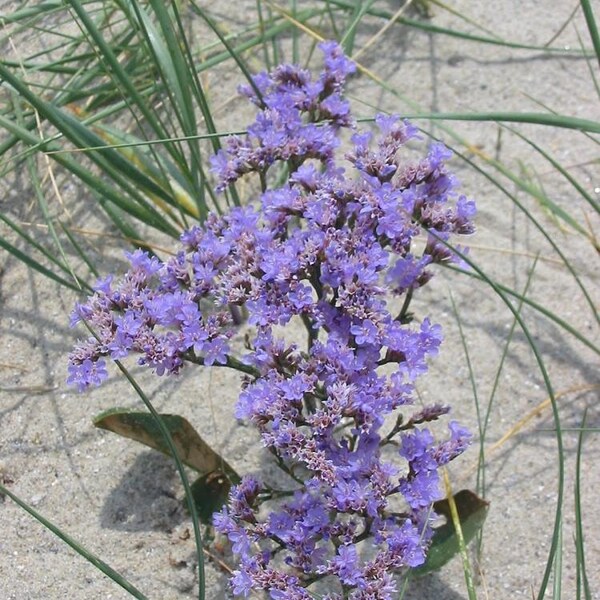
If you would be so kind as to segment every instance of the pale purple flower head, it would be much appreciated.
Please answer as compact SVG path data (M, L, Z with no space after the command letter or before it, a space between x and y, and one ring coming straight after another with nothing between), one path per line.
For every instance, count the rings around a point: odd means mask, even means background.
M121 280L104 279L87 302L76 307L72 323L84 319L96 335L78 346L70 356L69 382L81 389L107 378L104 358L122 359L132 355L159 374L176 374L189 363L238 368L245 374L235 416L254 425L291 484L280 494L248 475L231 490L228 505L213 518L216 529L228 537L240 563L231 580L233 593L243 598L262 589L274 599L310 599L307 586L324 576L339 583L329 598L343 598L388 600L396 596L393 574L423 563L431 536L430 506L440 497L439 469L466 449L470 436L464 428L451 421L449 440L438 442L422 424L442 417L450 409L436 404L399 419L398 412L410 410L414 382L426 373L429 360L439 352L442 328L426 316L408 314L406 299L431 279L436 264L453 258L443 243L473 231L474 203L455 193L456 181L447 168L448 149L435 143L418 163L403 160L403 145L418 138L416 127L392 114L376 117L377 134L357 131L345 161L336 154L341 127L354 126L349 104L342 96L346 79L355 69L335 42L323 43L324 69L318 79L295 65L283 65L254 79L257 91L247 85L242 91L260 110L246 137L231 138L212 164L222 190L251 171L270 182L270 171L285 163L288 177L277 186L271 182L257 200L209 219L183 234L177 254L164 262L139 250L129 255L130 268ZM241 305L249 312L246 351L236 355L230 338L237 332L233 314ZM307 346L284 339L278 329L294 320L305 323ZM395 414L397 426L386 425Z

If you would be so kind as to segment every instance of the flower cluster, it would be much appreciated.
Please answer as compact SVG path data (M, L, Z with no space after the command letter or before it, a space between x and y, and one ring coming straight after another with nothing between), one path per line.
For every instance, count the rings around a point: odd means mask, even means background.
M233 139L213 162L222 189L245 173L256 172L265 183L269 167L283 162L289 176L281 186L266 186L257 203L234 209L184 233L179 252L165 263L138 250L129 256L131 267L121 281L103 280L89 300L75 309L73 322L84 319L96 334L78 346L70 356L69 381L82 389L107 377L103 356L117 359L133 354L159 374L178 373L187 362L234 367L244 373L236 417L253 423L290 482L291 490L275 490L250 475L232 489L228 504L214 519L217 530L227 535L240 562L231 582L235 595L247 596L252 590L266 590L273 600L310 599L307 587L320 579L333 582L327 600L391 599L396 592L394 572L423 564L431 534L431 504L440 497L438 469L465 450L470 434L452 421L448 439L438 443L423 424L447 414L449 407L434 405L412 414L398 415L399 409L410 412L414 381L427 371L427 360L438 352L442 329L425 317L418 325L407 310L413 293L431 278L430 265L455 259L446 242L452 236L473 232L474 203L454 193L456 183L444 164L450 152L435 143L421 161L404 163L400 156L404 144L419 137L416 128L394 116L377 116L377 139L367 132L354 132L345 170L335 156L339 127L353 126L349 108L341 96L345 78L354 69L335 43L325 43L325 69L316 82L302 69L287 65L256 78L255 87L243 90L261 109L247 139ZM245 355L234 357L229 341L236 329L233 316L238 307L245 307L252 330ZM292 321L305 324L306 348L281 334Z
M345 57L340 47L335 42L326 42L320 45L324 55L324 69L317 81L313 81L310 72L295 65L280 65L271 74L263 73L255 77L252 85L242 86L239 91L262 109L251 126L246 137L232 136L227 140L227 146L213 158L213 168L220 180L217 190L222 190L246 173L256 172L262 175L277 161L286 161L294 171L301 163L310 158L318 160L333 166L334 152L339 143L337 133L340 127L349 127L352 123L349 104L342 97L343 87L346 77L355 71L355 65Z

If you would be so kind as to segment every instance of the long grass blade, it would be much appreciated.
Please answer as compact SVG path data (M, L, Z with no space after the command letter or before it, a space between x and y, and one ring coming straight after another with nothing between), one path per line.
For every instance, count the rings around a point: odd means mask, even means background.
M188 76L187 81L193 84L192 91L201 111L209 134L211 134L210 140L212 144L213 152L217 153L221 147L219 136L217 136L217 129L212 114L208 98L205 93L201 79L195 65L197 61L194 57L186 35L179 10L174 3L173 8L175 18L179 32L179 36L182 41L185 55L185 62L187 62ZM207 178L205 174L203 161L199 160L196 166L200 180L206 187L206 189L211 196L213 202L219 212L221 208L207 182ZM240 200L235 186L232 186L225 196L228 203L230 194L234 205L239 206ZM198 145L198 157L200 151Z
M512 127L506 126L511 132L531 146L553 166L576 190L588 203L596 212L600 213L600 203L588 193L586 189L557 161L537 144L528 137L522 134ZM582 228L574 219L559 207L552 203L552 211L562 218L570 225L582 233L587 236L587 232L580 231ZM600 164L600 158L597 162Z
M447 469L443 469L443 473L446 495L449 504L452 520L457 536L464 574L469 600L477 600L477 595L474 582L473 571L469 558L460 520L449 477Z
M200 529L197 509L183 463L179 456L171 435L167 427L149 399L135 380L121 362L115 361L117 365L153 417L162 434L164 439L175 462L184 490L187 504L192 520L195 539L199 573L199 587L198 596L199 600L204 600L205 593L204 555L203 550L202 535Z
M496 281L492 282L502 293L513 297L526 304L541 314L545 316L587 347L600 356L600 348L582 334L575 328L557 315L540 304L522 295L515 290ZM481 281L487 281L479 273L458 268L453 265L443 265L448 269L457 271L464 275L477 279Z
M501 286L497 285L476 263L463 253L453 249L456 254L494 291L514 316L529 345L534 356L549 396L555 428L555 433L557 448L557 496L553 530L548 558L538 593L537 600L543 600L549 583L558 547L558 541L562 518L562 512L564 493L564 450L563 446L560 416L551 380L543 358L532 335L520 314L510 301ZM448 243L429 230L430 235L434 236L443 245L450 247Z
M26 160L29 175L37 201L47 227L62 260L60 261L66 268L77 286L79 279L75 273L68 260L65 251L54 226L50 213L45 194L44 194L38 174L37 165L34 163L33 156L28 156ZM14 105L18 124L22 126L22 111L21 113L19 102L15 100ZM54 178L52 171L49 177L54 184L54 190L57 194L58 190ZM48 168L50 168L50 160L46 158Z
M46 277L66 287L78 292L81 292L81 287L69 279L65 279L56 274L34 259L27 253L20 250L15 246L0 236L0 246L6 250L19 260L31 268L37 271Z
M149 192L157 195L167 202L173 202L169 195L147 177L132 167L125 159L110 149L88 154L119 186L121 193L113 193L108 196L139 219L172 236L177 236L179 232L175 227L167 222L162 214L155 210L137 191L127 180L128 178L142 186ZM46 118L57 127L78 146L95 145L103 145L103 140L84 126L73 117L39 98L9 72L0 65L0 76L4 78ZM0 116L0 125L18 135L23 141L30 140L35 144L43 144L43 141L31 136L24 128L16 127L10 120ZM83 169L72 161L66 161L63 156L62 162L70 164L69 171L82 173ZM92 176L93 182L92 189L106 190L106 185L97 185L102 179L97 176ZM135 204L125 197L123 190L136 200Z
M596 121L574 117L566 115L528 112L501 112L485 113L439 113L411 114L403 115L404 118L412 119L472 121L483 122L509 122L534 124L575 130L584 132L595 133L600 133L600 121Z
M62 0L38 2L36 6L20 8L8 14L4 14L0 15L0 26L14 23L18 23L26 19L36 18L46 14L50 14L62 9L64 7Z
M146 10L137 1L131 3L156 66L163 81L163 88L170 99L171 109L185 136L196 136L197 128L194 106L190 90L190 72L187 67L181 48L180 40L176 36L171 23L171 17L164 3L151 0L151 4L156 16L158 27L154 24ZM190 174L195 196L199 198L198 209L204 217L207 212L204 187L199 180L201 157L199 145L190 137L189 145L191 156L191 168L185 170Z
M563 548L563 527L561 521L560 527L556 535L557 539L557 549L554 561L553 570L554 570L553 579L553 598L558 599L562 598L562 582L563 560L562 552Z
M281 21L268 28L262 33L236 45L234 49L237 54L241 54L268 40L272 40L295 26L286 20L274 18L272 22ZM88 114L82 120L82 124L87 125L112 116L129 107L129 102L123 99L114 101L102 111L95 114ZM195 66L198 74L211 69L231 59L230 53L226 50L209 56L204 60ZM185 136L164 135L152 140L145 140L146 145L158 143L168 145L169 140L175 142L187 140ZM300 22L307 20L325 12L313 9L300 11L298 18ZM0 156L13 145L19 138L13 138L0 146ZM140 95L143 99L153 91L161 92L154 86L150 89L140 90ZM75 98L71 97L55 101L56 106L71 101ZM80 81L76 87L86 88L85 81ZM198 139L207 138L210 135L198 135ZM202 54L208 51L209 46L201 49ZM60 137L49 137L48 141L54 141ZM32 122L28 129L34 128L36 123ZM84 72L89 74L89 69L83 69ZM214 135L230 135L223 133Z
M502 46L515 49L529 50L575 56L580 56L579 51L568 50L558 47L558 48L519 43L493 37L481 36L438 26L429 22L402 17L397 21L401 24L430 33L449 36L472 42ZM387 20L392 19L393 13L389 11L377 8L370 8L367 12L367 14ZM355 7L355 2L351 0L323 0L330 4L347 10L351 10Z
M46 276L49 271L38 262L31 258L31 250L35 249L53 264L61 270L70 279L65 279L61 277L56 278L52 277L56 282L78 291L82 289L91 290L91 287L83 280L79 277L75 282L71 278L71 270L57 258L54 253L50 252L33 237L29 235L26 231L6 215L0 212L0 220L13 230L25 243L30 250L28 254L21 253L19 256L14 252L20 252L16 247L0 236L0 244L6 244L2 246L20 260L25 256L38 266L28 265Z
M340 42L344 51L347 56L352 56L354 47L354 44L357 28L364 15L370 10L374 3L374 0L369 0L366 2L356 2L354 5L353 13L349 24Z
M600 100L600 83L597 75L594 69L592 62L592 57L586 57L586 61L591 78L593 82L596 93ZM583 41L579 33L580 32L576 30L578 41L581 48L583 48Z
M507 335L491 390L483 423L480 427L480 442L477 475L477 491L483 495L485 494L486 485L485 470L485 463L486 461L484 440L485 442L488 427L492 413L492 409L500 381L501 374L506 360L511 342L518 323L514 317ZM518 297L517 312L521 315L523 306L533 279L539 256L536 256L532 266L529 270L526 282L523 290Z
M581 460L583 449L583 442L586 429L587 407L584 412L578 438L576 465L576 471L574 495L575 501L575 527L576 571L576 578L577 600L581 600L582 596L586 600L592 600L591 591L586 569L585 556L585 546L583 520L581 501Z
M454 319L458 327L458 331L462 347L474 401L477 420L479 430L480 448L482 452L485 433L482 422L482 418L478 390L475 373L467 343L467 339L463 327L462 320L455 301L454 296L450 291L450 298ZM483 490L478 484L478 494Z
M147 600L147 597L115 570L94 554L86 549L73 538L66 533L43 516L0 483L0 494L7 496L39 522L99 570L124 589L135 598L142 600Z
M560 258L565 266L576 282L588 304L597 322L600 322L600 316L595 302L581 280L577 272L568 259L560 247L531 211L513 194L496 178L491 175L464 154L454 149L452 150L467 164L481 174L503 193L519 209L541 234ZM481 157L489 164L498 169L501 173L505 174L516 183L520 184L520 179L513 174L500 163L488 157ZM572 327L570 329L571 334L575 331Z
M91 273L98 279L100 276L100 274L96 267L87 255L87 254L83 249L67 226L63 223L60 223L61 228L64 233L67 237L78 255L81 259L87 266Z
M222 33L219 28L203 8L199 6L195 0L190 0L195 13L199 15L207 24L219 39L225 48L229 57L233 58L255 93L258 99L262 99L262 93L256 84L252 75L245 63L241 58L239 51L230 44L226 37Z
M589 0L579 0L582 7L594 49L598 61L600 66L600 36L594 15L591 4Z
M139 109L143 118L159 137L169 137L165 134L165 130L156 113L146 102L143 97L138 91L116 56L113 50L105 39L81 4L80 0L65 0L79 19L86 34L93 42L109 69L109 73L115 78L118 88L122 87L124 96ZM178 163L184 163L185 157L170 144L168 148Z

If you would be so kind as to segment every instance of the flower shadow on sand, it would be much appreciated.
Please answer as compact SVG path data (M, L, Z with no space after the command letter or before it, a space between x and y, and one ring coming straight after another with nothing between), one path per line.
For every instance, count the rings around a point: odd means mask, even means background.
M133 464L109 493L101 510L101 525L109 529L130 532L161 530L168 531L180 524L187 516L180 498L178 475L172 459L152 451L140 453Z

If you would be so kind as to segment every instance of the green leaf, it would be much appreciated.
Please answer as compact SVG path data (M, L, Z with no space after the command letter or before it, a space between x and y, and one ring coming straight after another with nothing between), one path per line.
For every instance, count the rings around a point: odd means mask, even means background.
M217 471L224 473L232 482L237 482L241 479L229 464L204 441L188 421L184 418L177 415L162 414L159 415L170 434L178 454L183 463L194 469L204 476ZM93 422L96 427L108 430L127 438L132 439L168 455L171 454L165 442L164 437L152 415L144 412L133 412L126 409L115 408L104 412L97 416Z
M453 558L460 551L458 537L453 523L448 498L433 503L433 510L438 514L446 518L446 523L435 529L431 544L426 561L422 566L412 569L411 574L421 576L439 569ZM469 490L461 490L453 496L458 512L465 544L469 543L483 526L490 504Z
M219 510L226 504L231 486L231 480L221 471L215 471L199 477L192 485L191 489L199 518L204 524L212 524L212 515Z

